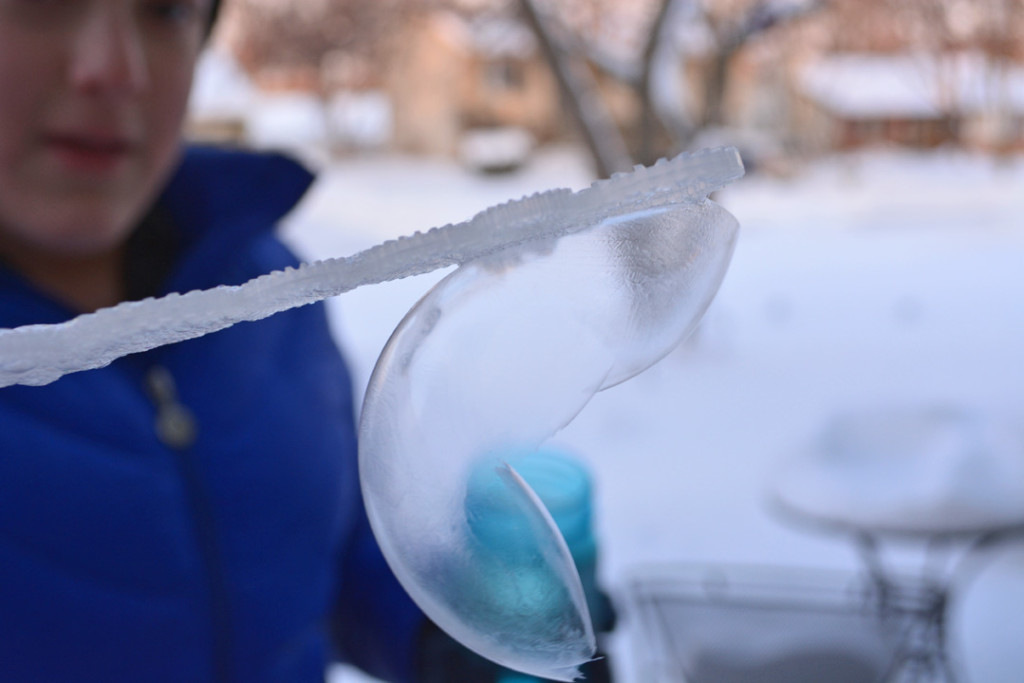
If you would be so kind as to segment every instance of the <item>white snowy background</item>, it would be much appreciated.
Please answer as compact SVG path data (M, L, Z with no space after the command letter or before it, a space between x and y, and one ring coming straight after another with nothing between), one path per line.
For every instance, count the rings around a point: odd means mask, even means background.
M795 526L773 514L765 499L772 474L834 415L850 409L947 404L1012 416L1024 405L1024 163L948 152L918 153L880 151L813 163L788 180L751 175L716 198L740 219L742 231L730 272L703 323L691 339L646 373L599 395L556 440L592 465L597 487L596 513L604 584L616 596L634 569L652 562L751 563L857 571L860 566L851 544L842 538ZM395 157L348 158L329 164L286 234L310 258L347 254L389 237L465 218L494 203L550 187L582 187L591 181L584 156L570 147L538 151L521 171L504 176L480 176L451 162ZM977 579L957 591L952 617L953 645L972 681L1019 681L1024 661L1024 551L1011 548L994 558ZM330 302L337 330L353 366L357 390L362 391L382 345L403 314L441 275L434 274L354 291ZM611 652L620 681L636 681L644 648L626 610ZM360 680L355 674L338 669L334 681Z
M620 622L609 648L619 683L645 683L643 664L649 649L622 599L624 586L635 570L652 563L747 564L857 571L862 567L850 540L780 518L766 502L772 477L834 416L850 410L949 405L1024 423L1024 159L1000 159L941 150L927 153L882 150L812 162L785 180L752 174L716 196L743 225L734 260L720 292L694 336L646 373L599 395L554 442L577 453L593 468L602 583L620 602ZM491 205L553 187L583 188L593 179L584 154L571 147L539 149L515 173L485 176L451 161L372 154L330 159L316 148L323 131L323 111L302 98L262 100L259 94L233 87L231 73L208 69L193 106L210 106L202 90L231 110L246 110L253 144L303 149L321 170L318 183L284 230L287 238L309 259L350 254L383 240L466 218ZM974 683L1008 683L1024 681L1024 545L1024 541L993 553L970 583L956 586L950 613L950 647L963 675ZM352 365L357 393L363 391L379 351L402 316L443 272L348 292L329 303L338 336ZM375 147L386 124L369 101L346 126ZM369 680L345 667L331 670L331 683L352 683ZM896 547L899 562L912 561Z

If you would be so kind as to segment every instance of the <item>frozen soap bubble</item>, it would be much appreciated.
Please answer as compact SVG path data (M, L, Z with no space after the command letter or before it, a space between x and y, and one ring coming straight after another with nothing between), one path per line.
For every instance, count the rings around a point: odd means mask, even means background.
M728 266L739 227L734 218L715 203L702 199L614 214L579 232L466 263L435 286L402 320L379 358L367 391L360 426L360 469L366 506L376 536L398 579L431 619L466 646L506 667L550 679L572 680L595 651L595 640L583 589L564 538L538 497L517 471L509 453L530 452L571 421L596 392L630 378L663 357L694 328L716 292ZM485 516L499 509L514 517L506 536L494 532L497 523Z

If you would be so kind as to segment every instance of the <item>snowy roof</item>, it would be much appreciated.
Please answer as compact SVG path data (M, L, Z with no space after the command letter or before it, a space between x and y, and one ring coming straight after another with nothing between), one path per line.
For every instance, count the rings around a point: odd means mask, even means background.
M965 54L938 59L935 55L914 54L892 55L842 54L828 57L806 65L798 74L798 85L804 93L827 109L839 115L852 118L904 117L909 118L939 118L944 110L955 108L961 111L976 112L1000 106L1024 113L1024 69L1013 67L1002 70L981 55Z

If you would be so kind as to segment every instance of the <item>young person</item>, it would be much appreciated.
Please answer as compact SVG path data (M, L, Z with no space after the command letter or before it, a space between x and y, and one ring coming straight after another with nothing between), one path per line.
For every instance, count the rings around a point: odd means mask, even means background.
M486 680L495 671L432 630L387 569L369 530L358 489L352 398L348 372L331 339L322 306L315 304L183 343L120 359L104 369L69 375L47 386L0 388L0 679L6 683L243 681L247 683L322 681L328 656L338 655L387 680L410 681L465 672L447 680ZM212 0L0 0L0 327L56 322L126 300L232 283L296 263L273 229L312 183L309 173L285 157L185 148L180 135L194 68L217 9Z

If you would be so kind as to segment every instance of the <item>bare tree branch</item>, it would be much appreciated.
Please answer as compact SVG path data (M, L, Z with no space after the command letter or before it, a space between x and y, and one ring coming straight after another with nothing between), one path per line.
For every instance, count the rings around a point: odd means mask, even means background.
M655 149L654 139L656 132L660 128L674 137L679 147L684 147L694 130L675 130L665 131L666 125L656 115L655 99L653 89L653 76L659 49L663 47L667 32L668 20L679 0L662 0L648 33L642 56L642 69L638 89L641 102L641 126L638 156L643 163L651 163L661 152Z
M592 75L578 59L573 59L560 43L551 28L555 21L552 17L541 15L532 0L520 0L521 8L543 51L558 83L565 104L576 123L593 158L599 176L606 177L615 172L628 170L633 163L622 136L600 95Z

